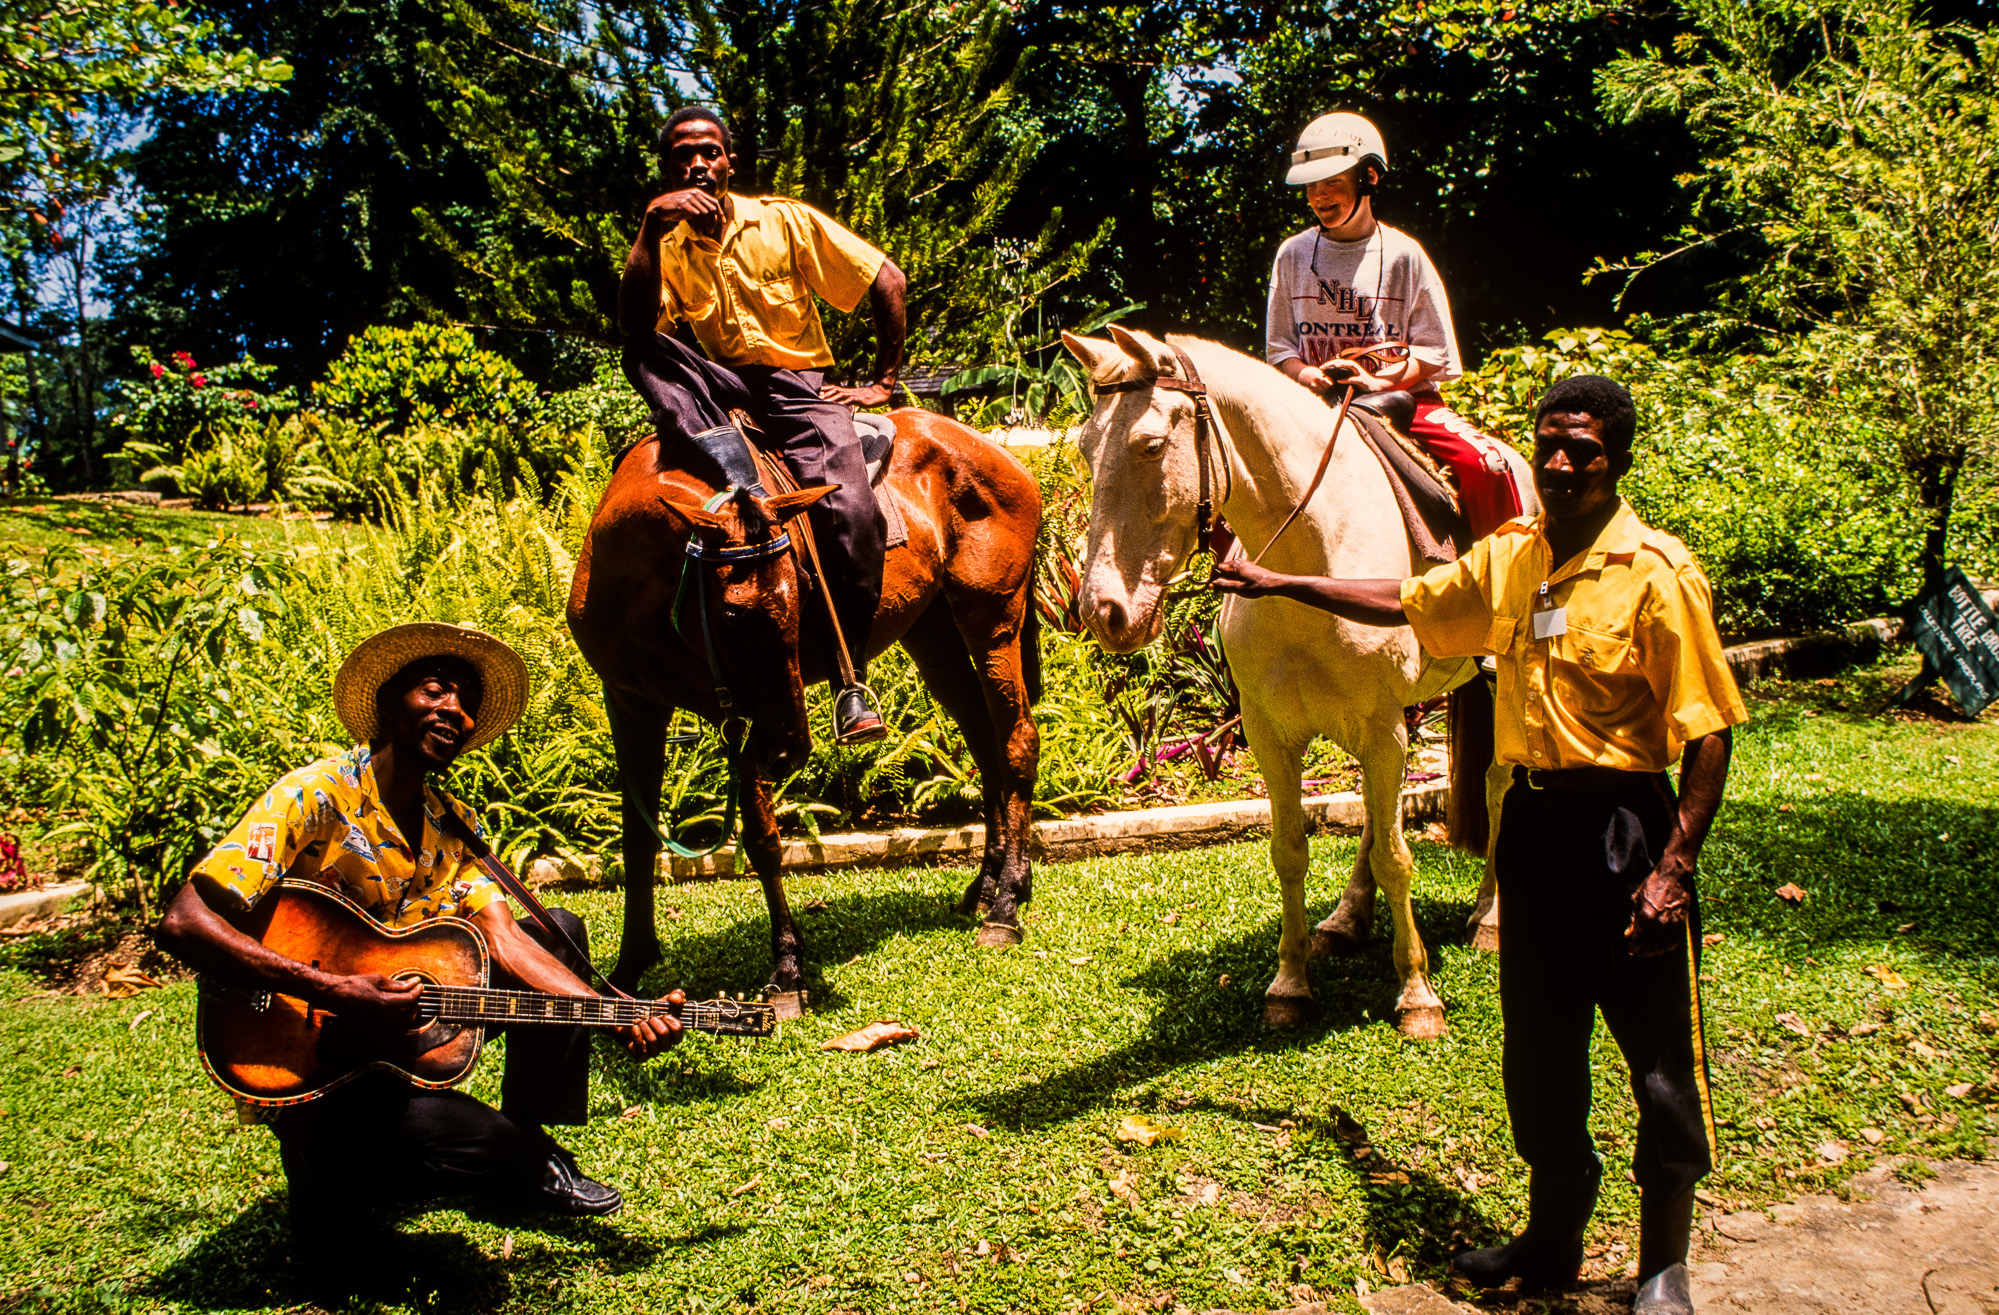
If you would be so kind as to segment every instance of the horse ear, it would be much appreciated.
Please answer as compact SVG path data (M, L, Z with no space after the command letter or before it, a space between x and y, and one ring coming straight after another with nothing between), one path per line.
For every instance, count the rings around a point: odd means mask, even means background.
M826 485L786 493L757 500L759 509L767 519L774 523L786 521L838 489L838 485Z
M703 529L714 531L723 530L725 523L723 518L698 506L678 502L659 496L658 502L676 533L692 535Z
M1109 333L1118 347L1137 362L1148 376L1171 372L1166 367L1172 360L1170 349L1148 335L1135 334L1116 324L1108 325Z
M1104 379L1117 372L1119 368L1127 363L1124 353L1112 343L1103 340L1080 337L1065 330L1060 333L1063 345L1083 366L1092 379Z

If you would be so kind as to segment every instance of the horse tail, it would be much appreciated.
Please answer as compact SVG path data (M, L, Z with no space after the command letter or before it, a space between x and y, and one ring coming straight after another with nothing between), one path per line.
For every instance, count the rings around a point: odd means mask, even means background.
M1024 618L1020 633L1021 657L1025 680L1030 698L1030 706L1039 702L1043 695L1043 677L1040 644L1041 620L1038 603L1033 593L1033 583L1030 577Z
M1447 698L1446 728L1450 773L1446 828L1450 845L1481 857L1485 856L1490 824L1486 794L1486 776L1495 754L1493 691L1482 670L1475 668L1473 678L1450 692Z

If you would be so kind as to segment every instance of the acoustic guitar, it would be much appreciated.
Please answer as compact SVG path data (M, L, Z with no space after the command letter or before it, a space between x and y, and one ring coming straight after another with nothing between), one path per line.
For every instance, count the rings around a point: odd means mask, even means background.
M657 1002L490 988L490 955L483 934L472 922L443 916L406 928L387 928L336 891L308 882L281 881L241 927L268 949L336 975L378 974L420 984L417 1028L401 1032L343 1022L337 1015L286 994L233 987L205 977L200 982L197 1031L201 1061L210 1078L235 1098L257 1106L283 1106L313 1100L372 1068L398 1072L418 1086L435 1089L455 1085L472 1072L489 1025L570 1025L614 1028L677 1011ZM769 1037L775 1029L775 1010L768 1004L723 999L679 1006L682 1027L716 1034Z

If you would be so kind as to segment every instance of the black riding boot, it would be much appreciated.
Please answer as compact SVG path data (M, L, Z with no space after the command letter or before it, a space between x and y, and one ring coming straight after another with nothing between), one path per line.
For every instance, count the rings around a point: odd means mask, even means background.
M1577 1280L1582 1262L1585 1230L1598 1196L1602 1172L1600 1163L1586 1174L1560 1173L1538 1169L1530 1171L1530 1208L1527 1229L1503 1246L1468 1251L1452 1258L1452 1269L1478 1288L1498 1288L1517 1276L1529 1287L1567 1286Z
M1632 1306L1634 1315L1693 1315L1689 1274L1686 1263L1691 1234L1694 1205L1694 1189L1690 1188L1671 1198L1654 1191L1641 1191L1641 1228L1639 1262L1640 1285Z

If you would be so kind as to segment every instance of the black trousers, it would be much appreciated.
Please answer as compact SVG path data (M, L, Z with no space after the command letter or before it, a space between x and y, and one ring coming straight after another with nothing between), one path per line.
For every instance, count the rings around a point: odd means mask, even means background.
M1623 943L1636 889L1651 872L1672 830L1676 807L1666 776L1628 773L1601 790L1531 789L1519 774L1504 798L1495 857L1500 896L1500 986L1504 1031L1503 1073L1508 1112L1517 1149L1529 1167L1564 1173L1588 1171L1597 1163L1588 1127L1591 1098L1590 1041L1599 1008L1630 1069L1639 1126L1632 1170L1640 1188L1676 1195L1697 1183L1713 1167L1712 1121L1697 986L1700 926L1696 896L1682 948L1657 957L1633 958Z
M850 408L818 398L823 374L756 365L721 367L673 337L655 334L650 340L635 340L625 349L625 375L650 406L659 432L687 435L726 425L732 409L746 412L762 432L765 446L780 455L802 489L831 484L836 489L808 510L827 580L826 584L858 674L865 671L870 630L880 600L886 537L885 521L869 481Z
M587 1117L589 1039L586 1028L570 1026L520 1026L510 1031L502 1081L502 1108L497 1110L460 1091L423 1089L392 1073L369 1072L316 1100L283 1109L273 1126L288 1182L294 1231L310 1238L370 1203L444 1196L504 1197L538 1184L551 1147L541 1124L581 1124ZM582 977L587 968L570 949L524 918L521 929ZM587 930L574 914L554 908L552 916L587 953Z

